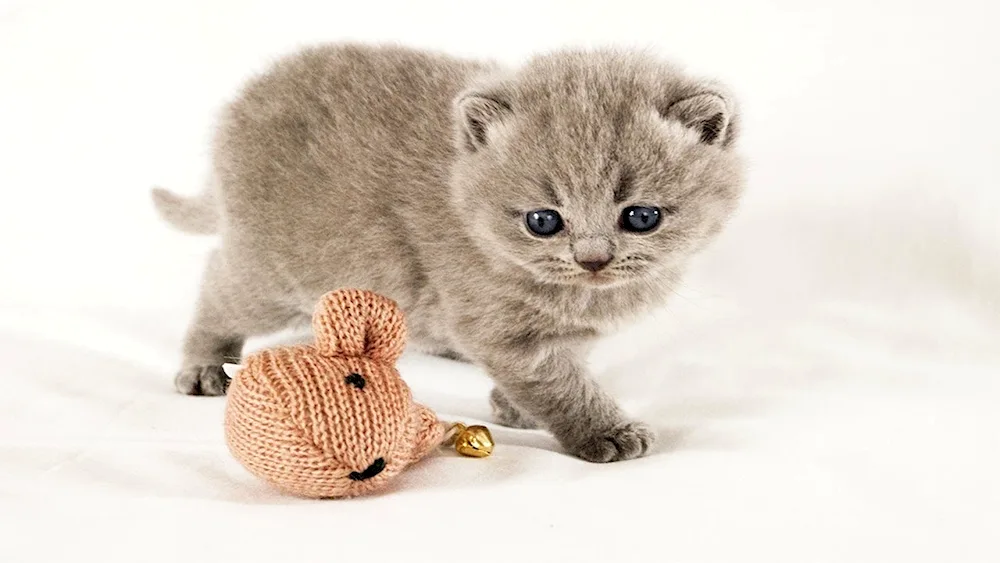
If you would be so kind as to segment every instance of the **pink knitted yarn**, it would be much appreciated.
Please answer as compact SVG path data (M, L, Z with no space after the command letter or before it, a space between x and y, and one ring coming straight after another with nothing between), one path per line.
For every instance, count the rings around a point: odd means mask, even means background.
M432 411L412 401L410 391L393 366L405 347L405 327L402 313L393 301L369 291L339 290L323 295L313 317L316 345L288 347L266 350L248 357L229 387L225 419L225 434L229 450L250 472L288 493L314 498L355 496L379 490L404 468L428 454L444 437L444 428Z

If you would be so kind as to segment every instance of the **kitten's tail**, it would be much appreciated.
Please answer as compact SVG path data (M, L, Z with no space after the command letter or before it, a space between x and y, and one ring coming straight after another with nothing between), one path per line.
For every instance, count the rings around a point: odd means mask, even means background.
M219 215L217 206L214 199L213 190L209 189L196 196L190 197L180 196L163 188L155 187L152 191L153 202L161 218L179 230L193 234L213 234L218 231L219 223Z

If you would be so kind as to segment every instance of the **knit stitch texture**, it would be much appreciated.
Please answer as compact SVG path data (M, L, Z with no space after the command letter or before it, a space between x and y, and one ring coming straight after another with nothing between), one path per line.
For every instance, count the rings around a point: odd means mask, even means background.
M334 498L367 494L383 488L403 469L426 455L443 440L444 426L430 409L413 402L410 391L394 366L405 346L406 330L402 313L392 300L366 290L337 290L322 296L313 316L315 344L268 349L249 356L229 387L225 419L225 437L231 453L252 473L287 493L310 498ZM385 467L373 477L357 477L376 466L381 458Z

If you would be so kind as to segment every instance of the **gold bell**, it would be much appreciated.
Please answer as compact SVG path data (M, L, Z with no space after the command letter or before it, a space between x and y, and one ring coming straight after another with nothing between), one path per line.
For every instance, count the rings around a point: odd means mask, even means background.
M487 427L479 425L471 426L467 427L459 422L454 425L455 435L455 448L457 452L465 456L481 458L489 456L493 452L494 446L493 438Z

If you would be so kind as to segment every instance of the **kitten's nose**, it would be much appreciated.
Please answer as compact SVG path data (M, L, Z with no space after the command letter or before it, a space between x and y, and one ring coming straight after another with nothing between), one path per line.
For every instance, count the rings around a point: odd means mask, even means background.
M587 254L575 256L575 259L578 264L585 269L592 272L597 272L603 269L612 261L613 257L609 254L605 253L599 254Z
M349 479L357 481L361 481L369 479L381 473L385 467L385 462L383 458L377 458L371 465L362 472L351 472L349 475Z

